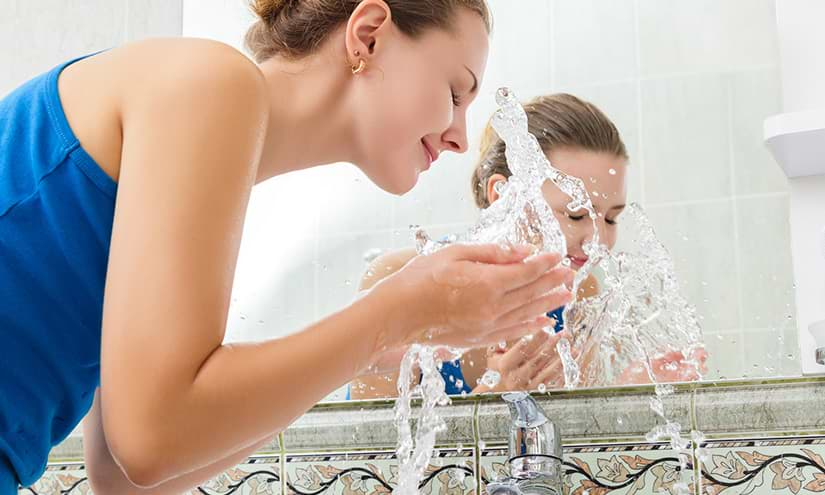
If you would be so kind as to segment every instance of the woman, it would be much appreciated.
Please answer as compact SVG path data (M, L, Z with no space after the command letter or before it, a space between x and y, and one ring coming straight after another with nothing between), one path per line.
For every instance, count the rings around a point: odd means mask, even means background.
M583 180L597 215L596 225L600 241L611 248L616 244L618 218L626 205L626 176L628 155L617 128L607 116L594 105L569 94L556 94L537 98L524 105L528 120L528 130L534 135L553 166L565 173ZM560 387L564 385L561 361L555 349L557 343L564 335L561 307L547 315L555 320L555 335L540 330L528 338L510 342L506 345L470 350L458 361L444 363L442 371L448 393L478 393ZM544 197L559 222L566 241L570 266L577 271L588 261L584 245L593 238L593 223L585 212L568 210L569 197L548 181L542 188ZM488 125L482 140L480 157L472 178L472 190L477 207L484 209L499 198L496 186L512 175L506 161L504 143ZM350 397L356 399L396 396L397 375L375 374L359 378L351 386ZM382 277L401 268L415 256L414 250L405 250L386 255L376 260L361 284L363 289L369 288ZM658 381L694 380L698 378L692 365L672 367L671 362L680 363L683 357L674 353L658 358L653 365ZM618 380L622 383L638 383L649 381L645 370L634 367ZM591 276L583 282L578 297L584 298L597 294L599 289L596 280ZM487 369L499 372L500 379L496 384L483 382L479 379ZM696 355L696 359L704 362L704 355Z
M0 318L5 351L0 379L0 495L15 493L18 484L30 485L42 474L50 447L66 436L84 415L84 449L90 482L97 493L180 493L232 466L330 392L371 367L386 369L384 357L413 342L431 341L464 347L515 338L549 324L544 312L567 302L569 292L554 289L572 278L554 254L527 259L528 248L458 247L415 261L346 309L286 339L250 345L222 345L230 290L248 197L253 184L286 172L338 161L353 161L378 186L397 195L408 191L443 151L465 152L465 115L486 65L489 19L484 0L346 0L258 0L252 5L259 18L246 37L257 64L225 45L204 40L155 40L129 45L66 63L23 85L0 102ZM293 369L312 369L313 373L295 381Z

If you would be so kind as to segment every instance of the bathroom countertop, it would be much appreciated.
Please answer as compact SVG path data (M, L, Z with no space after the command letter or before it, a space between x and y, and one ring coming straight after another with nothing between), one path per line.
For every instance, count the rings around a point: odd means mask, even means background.
M707 439L825 433L825 377L798 378L685 384L675 384L673 393L662 398L667 420L679 423L688 438L690 430L699 430ZM533 395L548 415L560 428L564 444L581 444L603 442L639 442L656 425L665 421L651 411L649 403L655 392L651 386L549 392ZM385 449L393 450L397 441L392 400L320 403L262 449L262 453L332 452ZM510 422L508 410L498 395L482 395L456 399L441 409L447 426L438 438L438 445L500 445L505 443ZM50 456L51 462L82 459L82 438L73 436L54 448Z

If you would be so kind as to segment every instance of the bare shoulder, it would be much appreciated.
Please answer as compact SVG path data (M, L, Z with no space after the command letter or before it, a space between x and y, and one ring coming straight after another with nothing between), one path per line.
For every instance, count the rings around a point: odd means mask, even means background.
M373 260L361 281L359 288L361 290L369 289L383 279L398 271L417 255L416 250L412 248L408 248L386 253Z
M188 126L209 116L218 123L217 115L227 115L237 108L238 125L246 125L247 129L265 124L269 109L265 81L258 67L242 53L227 45L214 40L181 39L155 39L128 44L73 63L60 74L59 87L62 106L72 129L85 149L111 178L119 182L124 131L127 124L138 122L159 127L169 125Z
M124 91L129 98L124 100L125 108L132 101L139 101L141 96L152 97L171 95L205 102L241 102L253 100L261 104L261 110L266 110L266 87L263 75L257 65L235 48L217 41L188 38L172 39L153 39L126 45L111 52L111 69L122 77Z

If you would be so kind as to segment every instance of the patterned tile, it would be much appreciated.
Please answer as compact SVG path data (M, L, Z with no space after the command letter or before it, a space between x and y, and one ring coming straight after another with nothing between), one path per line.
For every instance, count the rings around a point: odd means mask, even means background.
M706 442L696 451L701 463L702 473L700 482L702 495L750 495L811 494L825 491L825 437L791 437L755 440L717 441Z
M616 444L569 446L564 447L565 470L564 483L564 495L642 495L667 493L671 495L678 495L680 483L684 485L685 493L694 493L693 465L690 459L685 458L683 468L676 453L666 444ZM489 481L507 475L507 449L503 447L484 449L481 455L480 464L481 483L484 488Z
M271 495L278 495L282 494L281 481L281 472L280 459L278 455L271 456L257 456L249 458L246 462L235 467L195 489L189 492L193 495L260 495L264 494Z
M22 488L17 492L21 495L60 495L64 494L69 495L86 495L92 493L88 483L84 465L80 463L66 463L64 464L51 464L47 466L47 470L43 475L32 487Z
M382 495L391 493L398 482L398 462L393 452L362 452L343 454L287 455L286 478L288 495ZM433 460L421 485L419 492L423 495L475 495L474 455L472 450L441 449Z
M280 461L278 456L255 456L195 489L191 490L189 494L206 495L281 495ZM84 465L77 463L49 464L46 472L32 487L24 488L19 491L19 495L91 495L92 491L88 482Z

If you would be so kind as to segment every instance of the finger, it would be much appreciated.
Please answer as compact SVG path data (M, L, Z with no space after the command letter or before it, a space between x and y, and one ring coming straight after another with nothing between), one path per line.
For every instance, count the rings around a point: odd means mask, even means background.
M528 379L528 382L532 382L535 377L540 374L545 367L555 358L555 355L549 353L546 351L541 351L532 357L529 361L522 365L521 369Z
M502 341L508 341L517 339L529 334L534 333L549 325L552 320L545 315L536 318L528 319L509 326L497 326L496 329L483 336L479 341L479 345L492 344L496 344Z
M512 310L496 319L495 326L500 327L509 326L520 321L531 320L537 315L545 314L549 311L566 304L572 299L571 292L565 288L559 288L547 294L529 302L526 302L518 308Z
M507 293L514 290L529 284L541 278L545 273L559 264L562 258L560 254L556 253L542 253L527 259L522 263L514 263L502 266L495 266L493 282L501 288L503 293Z
M560 358L556 358L551 360L548 364L544 366L536 376L532 378L531 383L533 383L537 386L542 383L549 387L552 383L555 386L563 384L563 364Z
M514 246L494 244L461 244L448 247L443 250L446 254L455 260L460 260L471 261L490 264L509 264L519 262L528 257L533 251L534 247L526 245L514 245Z
M503 354L501 359L503 365L511 369L515 369L531 359L537 349L541 347L549 338L544 331L540 331L527 335L523 337L514 345Z
M531 301L546 294L559 287L570 289L572 285L575 274L573 270L563 266L557 265L546 272L534 281L506 293L501 300L501 304L505 311L510 311L527 301Z

